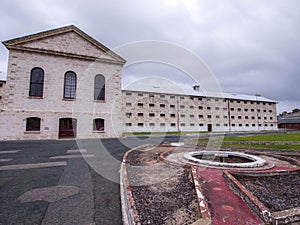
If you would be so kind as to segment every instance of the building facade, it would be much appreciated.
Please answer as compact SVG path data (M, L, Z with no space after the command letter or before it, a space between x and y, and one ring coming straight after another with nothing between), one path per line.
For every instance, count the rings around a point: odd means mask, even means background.
M74 137L87 138L111 137L120 136L112 127L112 107L117 112L122 103L115 103L115 96L119 94L121 87L121 71L125 60L74 26L69 26L3 42L9 52L7 79L6 84L2 91L0 123L1 127L1 140L17 139L53 139ZM121 118L115 117L115 123L121 123Z
M223 97L205 96L201 93L194 92L189 94L163 93L128 90L123 90L123 95L124 101L123 106L123 110L125 118L123 120L124 132L148 132L205 131L250 131L273 130L277 130L276 102L270 100L259 96L252 96L223 94Z
M121 90L121 81L122 68L126 61L103 45L73 25L2 42L9 51L7 81L0 81L0 140L48 139L71 138L95 138L118 137L124 132L155 131L214 131L273 130L277 129L276 102L261 97L224 95L224 97L206 96L200 93L185 94L167 93L148 90Z

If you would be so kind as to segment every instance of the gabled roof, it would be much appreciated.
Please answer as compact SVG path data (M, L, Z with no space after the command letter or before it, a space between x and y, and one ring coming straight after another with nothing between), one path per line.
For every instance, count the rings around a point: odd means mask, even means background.
M201 97L214 98L220 98L229 99L254 101L265 102L276 103L276 101L266 98L262 96L254 95L239 94L229 93L225 93L221 91L217 92L202 91L202 90L197 91L193 90L192 86L182 86L180 85L160 77L148 77L139 80L128 85L122 88L123 91L145 92L152 93L170 94L177 95L184 95Z
M34 41L38 41L44 39L71 32L74 32L82 38L87 41L98 49L106 54L113 59L107 59L103 61L109 61L117 63L123 64L127 61L121 57L99 42L75 26L71 25L38 33L16 38L2 42L8 49L16 49L28 51L45 53L72 57L79 58L84 58L92 60L103 60L103 58L94 57L78 54L50 50L48 49L34 48L26 46L26 44Z

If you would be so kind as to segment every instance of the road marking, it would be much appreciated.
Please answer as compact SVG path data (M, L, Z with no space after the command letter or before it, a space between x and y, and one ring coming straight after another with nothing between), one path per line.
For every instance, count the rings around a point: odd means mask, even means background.
M85 153L88 151L85 149L76 149L72 150L68 150L67 153L67 154L78 153Z
M14 159L7 158L5 159L0 159L0 162L5 162L12 161Z
M10 154L19 152L21 150L9 150L5 151L0 151L0 154Z
M67 164L66 160L61 162L57 162L41 163L22 164L13 165L1 166L0 167L0 171L9 170L18 170L27 169L42 168L51 167L62 166L66 166Z
M85 158L94 157L94 154L82 154L77 155L65 155L53 156L48 159L67 159L80 158L84 157Z

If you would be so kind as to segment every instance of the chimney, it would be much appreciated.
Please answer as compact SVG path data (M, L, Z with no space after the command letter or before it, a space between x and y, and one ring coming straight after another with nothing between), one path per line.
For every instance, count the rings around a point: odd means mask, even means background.
M200 86L198 85L194 85L193 88L193 90L198 91L200 91Z

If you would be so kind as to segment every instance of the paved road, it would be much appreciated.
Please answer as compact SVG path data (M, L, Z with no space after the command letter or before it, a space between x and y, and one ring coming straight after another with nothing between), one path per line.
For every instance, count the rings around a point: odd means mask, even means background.
M178 141L180 137L174 136L166 137L130 137L118 139L92 140L25 141L0 142L0 224L6 225L11 224L89 224L93 223L104 225L117 225L122 223L121 216L119 186L119 172L120 164L124 154L129 149L144 144L158 144L163 142ZM185 135L182 139L192 137ZM201 134L204 138L208 134Z
M97 224L105 225L110 224L116 225L121 224L121 217L119 187L119 166L124 154L128 149L142 144L149 143L157 144L166 141L177 141L178 137L156 138L132 138L116 139L94 140L38 141L27 141L5 142L0 142L0 224L7 225L12 224L89 224L94 221ZM69 197L54 201L45 198L50 195L53 198L62 193L57 193L56 187L63 187L67 195L69 193L67 188L74 187L79 188L79 192ZM21 201L19 197L25 194L30 196L25 201ZM86 156L86 161L82 158L81 154ZM81 149L81 153L76 151L76 149ZM47 186L48 193L44 191ZM36 195L41 199L36 199Z

